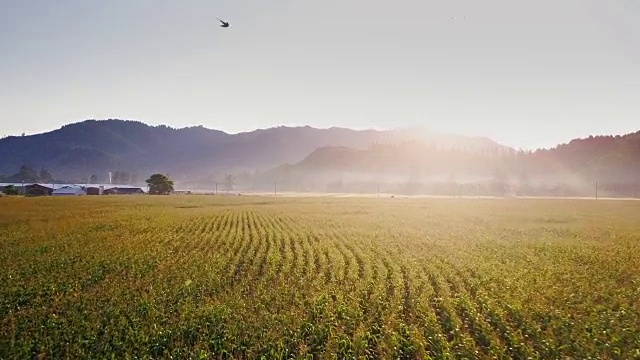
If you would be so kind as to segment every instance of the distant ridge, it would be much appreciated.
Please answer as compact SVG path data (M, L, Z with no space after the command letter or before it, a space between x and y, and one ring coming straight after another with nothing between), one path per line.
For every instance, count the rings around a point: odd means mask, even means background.
M237 169L252 171L300 161L317 148L325 146L343 146L364 149L376 142L401 142L432 135L404 130L379 131L375 130L355 130L335 127L327 129L319 129L308 126L296 127L283 126L236 134L231 134L199 126L176 129L164 125L150 126L139 121L109 119L111 120L88 120L63 126L59 129L41 134L20 137L12 136L0 140L0 174L8 175L14 173L24 164L36 169L44 168L53 173L56 178L67 178L82 179L96 173L102 181L109 171L123 171L139 173L143 176L155 171L169 173L179 180L201 176L218 171ZM457 136L442 136L434 139L446 146L477 142L479 146L500 146L490 141Z
M236 188L263 189L273 187L274 182L297 191L326 189L326 183L367 182L384 181L413 186L420 191L430 182L443 182L460 184L499 179L504 183L519 184L519 189L530 187L550 189L559 194L589 193L597 181L605 191L626 196L640 196L640 131L624 135L595 136L573 140L550 149L522 152L499 144L488 138L435 134L422 127L392 130L355 130L337 127L319 129L308 126L289 127L284 126L232 134L199 126L176 129L165 125L150 126L139 121L111 120L88 120L63 126L59 129L41 134L0 139L0 180L18 181L17 171L44 172L59 180L106 182L109 171L121 175L119 179L140 184L153 172L167 173L183 187L211 188L230 174L236 179Z
M467 146L441 147L434 143L424 142L407 142L391 144L377 144L365 150L341 146L331 146L318 148L303 160L294 164L284 165L266 172L258 179L262 188L274 182L296 191L360 192L374 193L382 187L388 192L411 194L450 195L464 195L471 196L481 194L496 196L595 196L597 190L602 195L617 197L640 197L640 132L620 136L600 136L578 139L551 149L525 152L502 147L473 147Z

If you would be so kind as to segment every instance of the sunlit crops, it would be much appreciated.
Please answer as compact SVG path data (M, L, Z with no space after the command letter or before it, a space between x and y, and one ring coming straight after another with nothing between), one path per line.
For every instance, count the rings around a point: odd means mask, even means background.
M0 198L0 358L122 358L129 357L180 358L546 358L640 358L640 202L533 200L336 199L232 198L196 196L142 197L32 198Z

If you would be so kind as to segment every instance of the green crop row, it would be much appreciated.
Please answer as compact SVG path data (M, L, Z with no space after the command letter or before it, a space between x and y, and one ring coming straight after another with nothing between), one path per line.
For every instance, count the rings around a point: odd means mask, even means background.
M186 196L182 197L0 198L0 359L47 358L376 359L566 359L640 359L640 202L612 201L376 199L356 198L237 198Z

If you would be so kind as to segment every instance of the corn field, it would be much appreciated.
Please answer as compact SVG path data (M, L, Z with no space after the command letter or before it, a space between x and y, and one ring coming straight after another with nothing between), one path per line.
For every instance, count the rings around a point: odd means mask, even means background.
M212 196L38 198L0 198L0 359L63 358L357 359L640 359L640 201L541 200L216 197Z

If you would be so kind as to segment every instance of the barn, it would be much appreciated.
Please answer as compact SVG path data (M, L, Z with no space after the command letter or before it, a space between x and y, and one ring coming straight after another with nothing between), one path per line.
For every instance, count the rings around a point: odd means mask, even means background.
M96 185L89 185L86 189L86 194L89 195L102 195L104 190L104 188L101 184L100 186Z
M27 195L39 196L46 195L52 195L52 192L58 187L55 185L49 184L45 184L33 183L35 184L30 184L25 186Z

